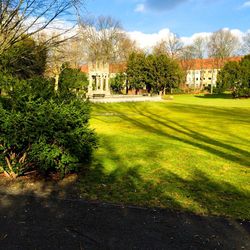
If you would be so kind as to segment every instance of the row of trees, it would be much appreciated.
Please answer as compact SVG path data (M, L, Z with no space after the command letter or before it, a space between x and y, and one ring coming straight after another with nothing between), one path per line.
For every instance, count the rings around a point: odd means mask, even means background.
M170 58L188 59L209 57L222 59L230 57L235 55L242 54L250 54L250 33L247 33L243 39L243 43L241 43L238 37L233 34L230 30L222 29L215 32L210 35L205 37L201 36L196 37L190 45L186 46L185 47L180 37L176 34L172 34L158 42L153 48L153 52L157 54L161 53L167 54Z
M217 86L218 92L223 92L226 90L232 90L233 95L235 98L244 97L250 97L250 55L248 55L243 58L240 62L229 62L224 65L223 69L219 72L217 82Z
M141 89L146 89L148 93L163 93L167 92L171 93L173 88L177 88L182 81L184 74L179 65L175 60L171 58L164 54L158 54L160 55L153 54L147 55L141 52L134 52L130 54L127 63L127 68L125 73L121 73L116 76L111 82L111 87L115 93L120 93L126 86L126 90L131 89L135 89L137 93Z

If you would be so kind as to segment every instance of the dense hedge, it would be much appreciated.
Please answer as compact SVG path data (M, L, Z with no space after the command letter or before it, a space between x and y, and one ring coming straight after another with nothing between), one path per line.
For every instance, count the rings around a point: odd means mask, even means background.
M47 173L51 171L58 171L64 174L73 171L78 171L81 164L90 160L92 151L96 146L96 137L93 131L89 128L88 123L90 116L90 107L89 103L80 99L73 93L65 95L63 88L56 93L54 89L53 81L45 79L41 77L37 77L27 80L12 79L12 83L10 87L5 89L5 94L0 97L0 166L4 169L5 173L11 177L16 177L30 170L37 170L41 172Z

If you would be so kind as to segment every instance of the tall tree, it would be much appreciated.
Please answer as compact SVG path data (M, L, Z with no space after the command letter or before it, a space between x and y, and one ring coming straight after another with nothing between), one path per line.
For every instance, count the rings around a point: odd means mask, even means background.
M193 42L194 53L194 57L197 59L199 59L200 75L200 88L203 88L204 70L204 60L203 60L206 55L207 49L207 39L203 37L199 36L200 37L195 38Z
M208 43L208 52L209 56L215 59L216 59L217 66L219 69L222 65L226 57L227 58L235 55L239 47L239 40L235 35L234 36L230 30L222 29L213 33L210 37Z
M157 43L153 49L153 53L156 54L167 54L171 59L177 58L180 56L182 48L183 48L183 44L180 38L177 34L170 34L169 36L163 39L158 43Z
M65 18L76 12L80 2L80 0L14 0L7 1L1 0L0 3L0 55L9 48L18 42L42 31L48 27L53 24L53 28L56 29L55 22L56 19ZM69 29L61 29L58 35L65 34Z
M249 72L250 66L250 55L243 57L243 59L239 62L227 62L219 73L217 82L217 86L219 91L222 92L230 88L233 92L233 96L237 98L238 97L250 97L250 70Z
M120 48L123 46L128 45L128 39L122 29L120 22L116 20L111 17L99 16L101 17L85 20L81 20L80 24L81 30L81 34L83 39L86 43L87 47L88 61L96 61L113 62L117 60L121 56L122 56Z
M128 63L127 76L131 87L138 89L142 88L146 86L148 90L155 93L159 93L172 92L172 89L178 87L179 83L183 80L183 73L178 63L174 60L163 54L157 55L152 54L147 56L144 54L137 54L135 53L130 56Z
M171 34L171 36L169 36L166 42L167 53L169 57L171 57L173 59L178 58L182 49L183 45L183 44L180 38L177 34Z
M239 47L239 39L235 36L234 36L230 30L222 29L213 33L210 37L208 43L208 53L211 58L213 58L213 75L215 69L218 69L222 68L226 58L233 56L235 54ZM211 93L213 93L213 82L211 85Z
M1 71L21 79L27 79L39 75L43 75L45 68L47 56L47 48L42 45L38 45L33 39L26 37L24 40L20 41L5 51L0 55L0 71Z
M45 70L46 61L47 57L47 49L42 45L38 45L34 40L30 38L26 38L25 40L20 41L1 54L0 55L0 95L2 90L6 93L13 89L18 82L24 80L32 78L39 76L42 76Z
M225 92L224 91L232 88L237 84L239 83L240 79L240 72L241 72L239 63L237 62L227 62L222 69L218 74L217 81L217 89L219 93Z
M139 53L133 52L129 57L127 64L127 69L126 71L129 88L135 89L137 94L139 89L143 88L145 85L147 77L146 59L146 55L143 53Z
M248 32L243 38L243 53L246 54L250 54L250 32Z

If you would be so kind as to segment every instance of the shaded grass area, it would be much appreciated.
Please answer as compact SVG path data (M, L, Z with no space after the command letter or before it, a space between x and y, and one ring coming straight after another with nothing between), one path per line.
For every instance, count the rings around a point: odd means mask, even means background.
M233 95L230 93L223 93L219 94L208 94L196 95L196 97L201 98L206 98L221 99L233 99Z
M250 219L250 185L249 181L250 173L250 128L249 124L250 100L216 99L205 99L184 95L175 97L174 102L148 103L100 104L93 105L91 125L96 131L100 139L100 146L94 156L94 160L89 169L80 179L78 183L82 197L90 199L130 204L163 207L188 211L200 214L207 214L228 216L237 218Z

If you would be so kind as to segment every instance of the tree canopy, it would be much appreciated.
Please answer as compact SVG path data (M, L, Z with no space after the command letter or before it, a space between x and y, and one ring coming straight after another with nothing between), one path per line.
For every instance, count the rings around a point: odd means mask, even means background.
M27 79L32 77L36 75L41 75L44 73L46 64L47 54L47 48L43 45L39 45L31 38L25 38L15 44L7 50L4 51L4 53L0 54L0 71L11 75L16 77L20 79Z
M147 88L150 92L158 93L161 91L166 91L171 92L172 88L177 88L179 84L182 80L184 75L177 62L166 55L162 54L158 54L146 55L142 53L132 53L128 61L127 70L127 74L128 80L130 87L137 89L143 88Z
M243 57L243 59L239 62L230 62L226 63L220 72L219 71L217 82L217 87L219 92L222 92L230 88L233 92L234 97L249 97L250 95L250 55Z

